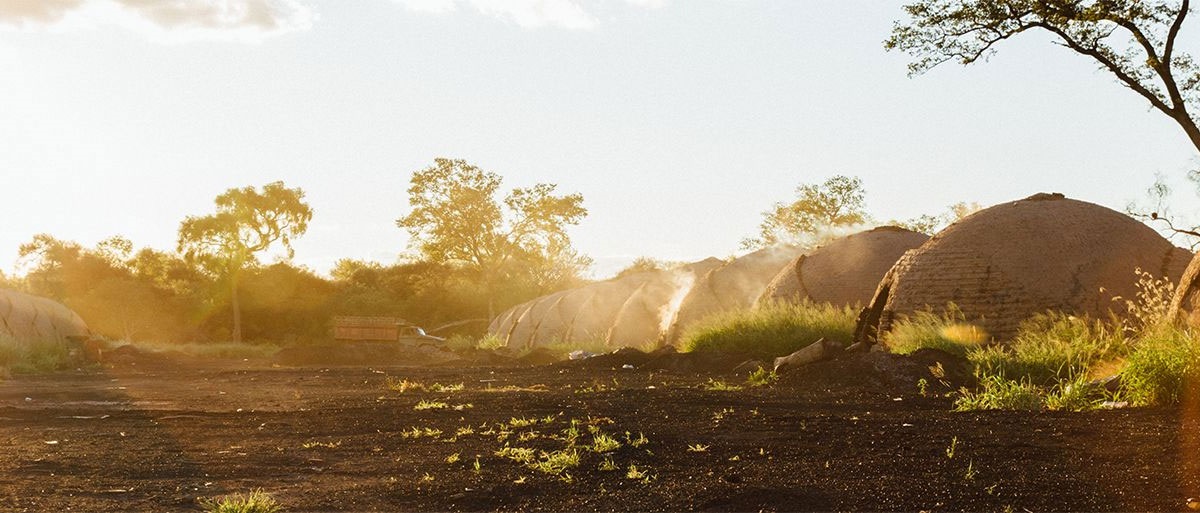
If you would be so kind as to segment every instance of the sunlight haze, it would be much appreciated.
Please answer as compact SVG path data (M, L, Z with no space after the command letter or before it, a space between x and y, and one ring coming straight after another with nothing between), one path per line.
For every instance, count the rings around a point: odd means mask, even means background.
M580 192L590 215L570 232L579 251L595 259L594 276L608 276L639 255L680 261L731 256L773 202L793 199L795 186L839 174L862 177L869 211L879 221L939 213L960 200L989 205L1048 191L1122 210L1161 174L1178 187L1176 210L1187 214L1198 204L1184 175L1197 164L1180 129L1089 63L1033 35L1006 43L988 65L943 67L910 80L905 54L884 52L882 42L901 13L900 2L869 0L738 1L628 0L406 0L214 2L210 9L157 8L122 0L0 1L0 172L5 177L0 213L9 226L0 233L0 270L12 274L19 246L40 232L90 245L118 233L143 246L172 251L181 219L213 212L213 198L227 189L278 181L303 189L315 213L307 234L297 241L295 261L324 274L340 257L392 262L407 249L408 234L394 223L408 212L409 177L439 157L460 158L505 177L504 189L550 181L563 193Z

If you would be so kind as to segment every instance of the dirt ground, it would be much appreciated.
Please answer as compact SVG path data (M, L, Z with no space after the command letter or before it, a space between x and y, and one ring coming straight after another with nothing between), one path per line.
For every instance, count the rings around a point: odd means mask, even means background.
M262 488L291 511L500 510L642 511L647 510L1027 510L1032 511L1187 510L1187 498L1200 496L1200 413L1191 409L1128 409L1085 413L953 412L936 377L923 397L915 382L941 361L953 375L955 363L933 354L907 359L871 353L819 364L786 375L772 386L729 391L704 386L712 379L738 384L746 378L713 361L628 353L540 366L283 366L273 362L183 363L170 359L134 358L84 370L0 382L0 511L152 511L199 510L203 499ZM496 454L505 448L552 452L566 448L573 431L580 464L556 476ZM392 390L388 379L463 386L463 390ZM602 453L595 451L597 433L613 438L620 446Z

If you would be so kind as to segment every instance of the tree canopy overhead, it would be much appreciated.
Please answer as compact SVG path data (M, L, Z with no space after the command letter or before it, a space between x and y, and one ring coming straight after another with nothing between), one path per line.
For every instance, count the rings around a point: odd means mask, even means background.
M1200 131L1188 110L1200 97L1200 67L1192 56L1177 47L1179 36L1190 10L1190 0L921 0L904 6L910 20L896 23L890 38L884 42L887 49L907 52L916 59L909 65L911 74L919 74L946 62L971 64L992 54L999 43L1028 31L1042 31L1053 35L1056 43L1090 59L1119 82L1149 102L1152 107L1173 119L1183 130L1196 148L1200 151Z

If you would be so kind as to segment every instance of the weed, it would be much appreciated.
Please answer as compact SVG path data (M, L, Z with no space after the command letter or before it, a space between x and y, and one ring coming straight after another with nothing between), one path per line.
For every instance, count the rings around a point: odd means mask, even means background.
M523 484L527 481L527 477L525 476L521 476L521 477L513 481L514 484Z
M646 438L643 433L639 432L638 438L631 438L631 434L627 431L625 435L626 442L632 447L639 448L648 443L649 443L649 439Z
M487 350L494 350L506 347L507 343L504 338L494 334L488 333L479 340L475 345L476 349Z
M324 442L310 441L302 444L302 448L306 449L323 448L333 449L341 446L341 441L333 442Z
M710 391L739 391L743 388L738 385L734 385L726 383L724 381L709 379L703 386L704 389Z
M778 375L774 370L769 371L760 366L758 369L750 373L746 381L746 385L753 387L759 387L771 385L778 380Z
M529 448L513 447L506 446L495 453L495 455L499 457L504 458L523 464L532 464L535 460L535 451Z
M459 462L461 458L461 452L457 452L450 455L445 458L445 462L449 464L453 464Z
M1045 393L1042 388L1036 386L1026 381L1019 382L998 376L987 376L981 379L981 389L973 392L965 389L960 390L959 396L955 402L955 410L960 411L983 410L1041 410L1045 403Z
M1195 334L1185 329L1168 326L1161 326L1148 331L1129 355L1126 366L1122 373L1123 392L1126 399L1133 405L1167 405L1179 403L1186 390L1200 388L1200 343Z
M438 439L443 433L443 431L439 429L426 427L427 428L420 428L415 426L407 430L401 432L402 438L409 438L418 439L424 437Z
M695 452L699 453L706 452L710 447L710 445L703 445L698 443L696 444L688 444L688 452Z
M647 478L647 472L643 469L639 469L636 464L630 464L626 473L626 478L633 480L641 480Z
M389 389L400 393L404 393L411 390L414 391L426 391L426 386L418 382L407 380L409 379L399 379L392 377L386 377L385 386Z
M444 385L439 383L435 383L427 388L429 391L437 393L444 393L459 392L465 390L465 384L461 383L448 385Z
M580 456L577 450L573 449L565 449L548 452L541 452L537 461L529 465L532 469L538 470L544 473L554 475L562 475L567 470L579 466L580 462Z
M248 495L236 494L224 496L217 499L203 500L201 504L205 511L211 513L273 513L281 511L282 506L272 497L261 490L253 490Z
M949 304L941 315L930 309L916 312L907 318L900 320L888 333L884 334L882 340L891 351L898 354L910 354L920 349L930 348L961 356L965 355L969 350L988 341L989 337L982 329L966 322L965 316L955 304Z
M611 455L605 455L604 459L603 459L598 468L601 471L607 472L616 470L619 468L616 464Z
M621 443L611 436L600 432L594 434L593 438L592 451L599 453L604 453L614 451L621 447Z
M950 445L945 450L946 457L949 459L953 459L957 449L958 441L957 436L953 437Z
M725 418L726 416L735 412L735 410L728 408L723 408L723 409L713 413L713 418L714 422L719 422Z
M479 474L481 471L482 466L478 456L476 456L472 465L472 469L475 474Z
M771 302L749 309L733 310L711 316L688 328L682 337L680 346L683 351L716 351L744 353L767 357L789 354L821 338L828 340L852 340L857 311L849 307L837 307L826 304Z
M917 387L919 394L923 397L927 397L928 387L928 381L924 378L920 378L917 382Z
M511 420L507 424L513 428L520 428L527 427L535 425L540 421L536 418L514 418L509 419Z
M964 480L969 481L973 481L976 477L977 473L973 465L973 460L969 462L968 467L966 471L964 476Z
M434 476L428 473L424 473L422 477L420 479L421 482L434 482L435 480Z
M470 435L475 433L475 428L468 426L460 427L456 430L455 434L455 438Z
M447 409L451 407L447 402L422 400L418 404L414 406L413 410L421 411L439 409Z

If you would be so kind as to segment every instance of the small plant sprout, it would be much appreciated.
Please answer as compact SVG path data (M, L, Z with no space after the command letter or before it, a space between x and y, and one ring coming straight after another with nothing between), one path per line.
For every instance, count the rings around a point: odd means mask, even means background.
M474 407L475 406L471 403L467 403L463 404L458 404L453 406L452 409L456 411L462 411L466 409L470 409Z
M482 466L478 456L476 456L472 465L473 472L478 475L481 471Z
M750 373L746 381L746 385L753 387L759 387L771 385L778 380L778 374L772 370L769 371L760 366L758 369Z
M469 425L464 427L459 427L455 433L455 437L467 436L475 433L475 429Z
M217 499L209 499L201 501L201 505L207 513L275 513L281 511L282 506L272 497L261 490L253 490L248 495L236 494L224 496Z
M423 391L427 389L423 384L405 379L399 379L392 377L388 377L386 380L386 387L391 390L401 393L409 391Z
M515 484L523 484L527 481L527 477L526 476L522 476L512 482Z
M445 458L446 463L453 464L459 462L461 458L461 453L457 452L450 455Z
M627 470L626 474L626 478L633 480L641 480L647 478L647 472L643 469L638 468L636 464L630 464Z
M625 437L627 442L630 446L635 448L639 448L649 443L649 439L647 439L643 433L639 432L639 435L635 438L631 438L630 432L626 432Z
M945 450L946 457L949 459L953 459L955 455L958 443L956 435L952 440L949 446Z
M520 428L527 427L538 424L538 418L513 418L509 419L511 420L507 424L513 428Z
M435 477L428 473L424 473L420 480L423 482L431 482L435 481Z
M538 470L544 473L559 476L563 474L567 470L579 466L580 462L580 456L577 450L573 449L566 449L549 452L542 452L539 456L539 460L527 466L533 469Z
M333 449L338 447L341 445L341 441L333 442L328 442L310 441L302 444L302 448L307 449L322 448Z
M533 449L516 447L505 446L494 454L499 457L508 459L515 462L528 465L535 461L535 453Z
M721 410L713 413L713 420L716 422L723 420L727 415L736 412L730 408L724 408Z
M594 452L601 453L605 453L617 450L621 447L621 443L611 436L601 432L594 435L592 448Z
M608 472L617 470L619 468L616 464L611 455L605 455L603 460L598 467L600 471Z
M552 423L556 420L557 416L555 415L547 415L541 419L542 424L547 425Z
M918 393L923 397L927 396L928 388L928 381L924 378L920 378L917 382Z
M433 410L438 409L447 409L451 406L448 403L439 401L433 401L423 400L416 404L413 409L417 411Z
M964 476L964 480L971 481L975 480L977 473L973 465L973 460L969 462L968 467L966 471Z
M710 391L738 391L742 389L741 386L729 384L723 381L710 378L703 386L704 389Z
M697 443L698 444L688 444L688 452L695 452L699 453L706 452L710 447L710 445L705 445Z
M462 383L448 385L444 385L439 383L435 383L427 388L429 391L437 393L446 393L459 392L465 390L465 385Z

